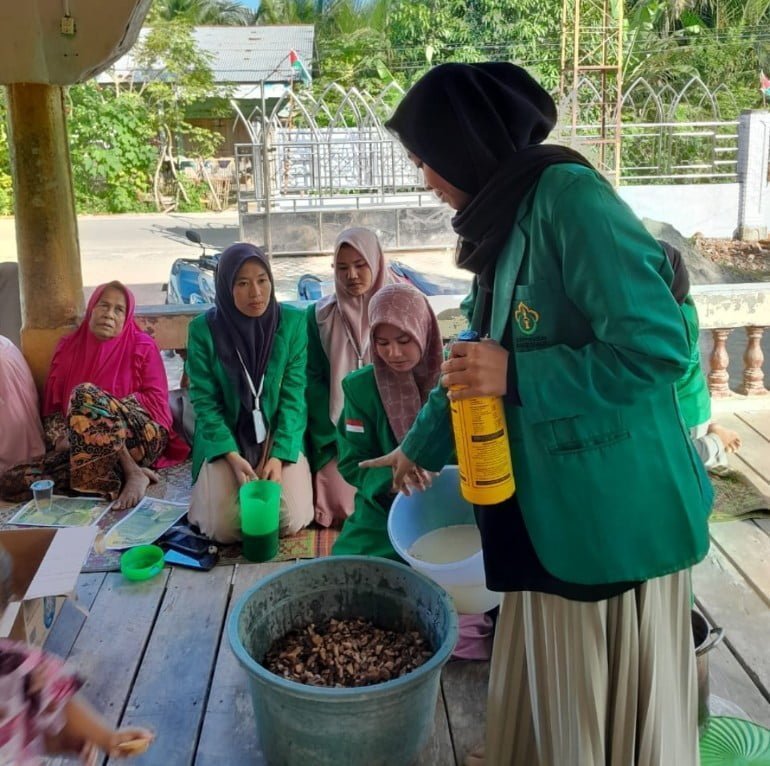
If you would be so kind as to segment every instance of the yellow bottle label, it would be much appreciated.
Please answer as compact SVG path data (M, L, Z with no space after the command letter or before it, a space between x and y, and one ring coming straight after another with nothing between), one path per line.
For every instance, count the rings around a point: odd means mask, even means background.
M482 505L496 504L512 496L515 490L510 449L504 412L501 399L497 397L479 397L466 400L451 402L451 414L463 496L470 502Z

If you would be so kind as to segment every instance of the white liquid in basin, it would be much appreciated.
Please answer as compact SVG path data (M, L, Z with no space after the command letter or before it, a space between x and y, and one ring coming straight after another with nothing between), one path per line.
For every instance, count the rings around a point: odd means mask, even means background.
M450 526L434 530L418 538L408 550L409 555L416 559L435 564L443 564L460 561L469 558L481 550L481 540L479 530L475 525L464 524Z
M463 561L473 556L481 550L481 540L478 528L474 525L466 524L450 526L434 530L418 538L408 550L408 554L416 560L434 564L445 564ZM439 574L425 570L423 572L443 586L452 597L458 612L462 614L477 614L485 612L499 604L501 594L488 591L484 584L483 568L480 563L476 578L471 575L467 585L450 585L441 581Z

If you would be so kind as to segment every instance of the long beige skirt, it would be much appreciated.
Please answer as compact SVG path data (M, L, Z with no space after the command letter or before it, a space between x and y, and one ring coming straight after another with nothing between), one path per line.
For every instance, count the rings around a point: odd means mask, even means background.
M494 645L489 687L485 766L695 766L699 763L697 729L697 683L690 615L690 572L686 571L655 579L617 597L594 603L573 602L556 596L528 592L504 594Z

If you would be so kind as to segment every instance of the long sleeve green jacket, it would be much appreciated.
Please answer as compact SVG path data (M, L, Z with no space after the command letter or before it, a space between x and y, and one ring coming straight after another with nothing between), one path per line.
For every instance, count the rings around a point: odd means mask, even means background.
M192 457L193 480L197 479L202 463L239 449L234 434L240 406L240 402L235 385L228 375L217 354L205 315L199 315L189 325L186 369L190 382L189 393L195 416L195 428ZM305 399L307 335L303 311L282 303L280 320L266 370L261 401L262 410L274 438L270 456L289 462L296 462L301 451L307 418L307 411Z
M580 166L564 164L548 167L534 190L520 203L509 240L498 258L493 288L490 335L509 350L508 391L518 393L520 405L507 401L505 410L520 508L538 557L549 572L566 581L585 585L649 579L683 569L702 559L708 548L707 518L714 493L692 445L677 403L675 384L687 369L690 356L684 319L670 291L673 274L665 253L600 174ZM451 440L447 400L443 389L435 389L402 444L405 454L422 466L438 471L446 461ZM466 304L471 316L479 304L473 291Z
M329 415L330 397L330 363L321 342L316 316L316 307L313 303L306 310L308 344L307 349L307 383L306 396L308 412L306 439L306 452L312 471L317 472L337 455L336 428Z
M337 427L338 469L344 479L357 489L353 513L346 521L333 549L334 554L372 555L398 559L387 534L387 519L393 498L391 469L387 468L363 469L358 466L359 461L380 456L394 449L397 445L378 392L372 364L350 373L343 379L344 407Z

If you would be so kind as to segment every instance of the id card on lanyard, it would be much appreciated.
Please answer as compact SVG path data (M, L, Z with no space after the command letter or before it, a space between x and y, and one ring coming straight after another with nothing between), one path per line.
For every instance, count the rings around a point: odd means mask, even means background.
M361 369L364 365L369 345L369 339L366 337L363 348L359 348L353 336L345 316L340 312L342 323L349 342L355 353L357 358L357 369Z
M262 444L265 440L267 436L267 430L263 415L260 408L260 398L262 391L264 380L264 374L259 382L259 389L257 390L239 351L236 349L241 364L254 400L254 407L252 411L252 415L256 440L256 444Z

